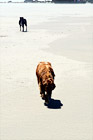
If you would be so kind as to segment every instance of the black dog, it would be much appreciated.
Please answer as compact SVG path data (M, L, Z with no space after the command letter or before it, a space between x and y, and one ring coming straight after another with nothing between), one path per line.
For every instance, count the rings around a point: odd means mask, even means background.
M22 17L21 16L19 21L20 29L21 32L21 25L23 29L23 33L24 31L24 24L26 27L26 33L27 31L27 20Z

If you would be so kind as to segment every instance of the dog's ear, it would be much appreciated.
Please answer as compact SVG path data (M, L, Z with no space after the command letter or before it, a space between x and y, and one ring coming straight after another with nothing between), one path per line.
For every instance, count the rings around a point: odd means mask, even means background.
M23 17L20 17L20 19L21 21Z
M45 87L46 84L46 80L43 80L42 83Z
M52 90L54 90L56 86L53 82L52 86Z

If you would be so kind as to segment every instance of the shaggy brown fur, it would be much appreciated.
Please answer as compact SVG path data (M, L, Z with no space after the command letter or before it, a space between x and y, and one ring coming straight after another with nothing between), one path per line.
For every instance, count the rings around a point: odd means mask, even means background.
M54 90L55 87L54 80L55 75L51 65L51 63L47 62L40 62L37 67L36 72L38 82L40 89L40 94L43 100L44 98L45 100L45 102L48 103L49 102L49 98L51 98L52 90Z

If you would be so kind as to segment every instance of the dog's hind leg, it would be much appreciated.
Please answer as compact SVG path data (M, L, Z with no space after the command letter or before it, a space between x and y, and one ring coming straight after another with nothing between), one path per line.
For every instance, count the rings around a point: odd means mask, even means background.
M26 27L26 33L27 31L27 25Z
M26 31L27 33L27 20L25 20Z
M20 32L21 30L21 25L20 27Z
M20 26L20 32L21 30L21 24Z

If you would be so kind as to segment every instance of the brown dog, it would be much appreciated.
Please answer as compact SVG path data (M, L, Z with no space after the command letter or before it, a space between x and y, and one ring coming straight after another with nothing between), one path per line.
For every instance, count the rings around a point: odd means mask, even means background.
M36 72L36 74L38 82L40 89L40 94L43 100L44 99L45 99L45 103L49 103L49 98L51 98L52 90L54 90L55 87L54 80L55 75L51 65L51 63L47 62L40 62L37 67Z

